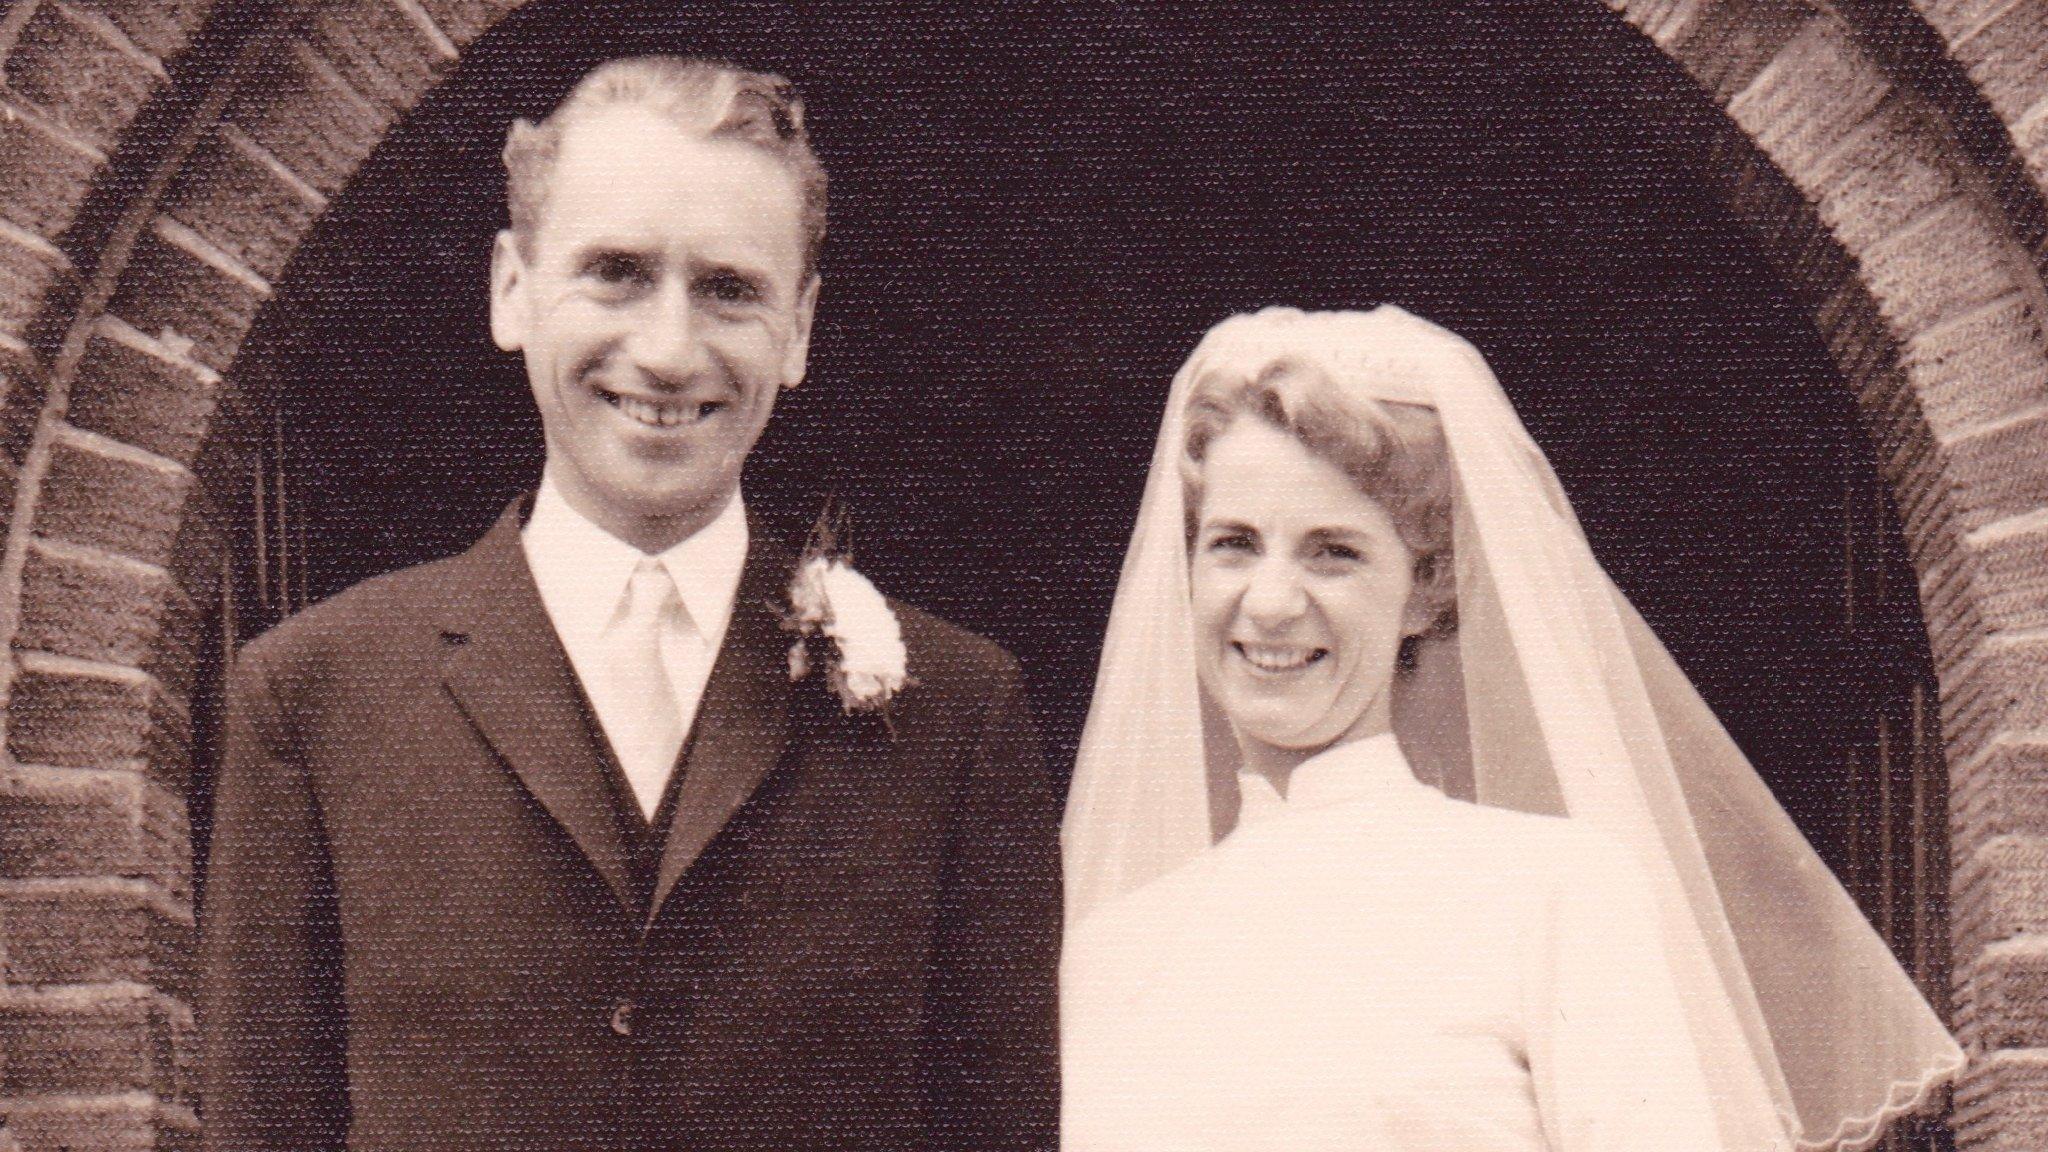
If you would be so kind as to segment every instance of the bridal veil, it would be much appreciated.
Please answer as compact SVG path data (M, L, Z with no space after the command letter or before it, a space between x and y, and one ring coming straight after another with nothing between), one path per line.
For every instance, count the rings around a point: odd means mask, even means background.
M1859 909L1803 838L1677 665L1598 564L1555 476L1476 349L1456 335L1391 306L1366 313L1310 313L1277 308L1227 320L1210 331L1174 381L1117 592L1063 829L1069 919L1076 922L1200 853L1212 844L1211 752L1228 742L1206 737L1191 630L1181 470L1185 404L1194 380L1212 370L1253 374L1283 360L1310 365L1363 397L1433 407L1440 415L1456 477L1454 532L1458 624L1456 638L1474 790L1478 802L1588 821L1627 845L1657 888L1660 927L1729 1149L1851 1149L1874 1141L1889 1118L1918 1105L1963 1065L1961 1052Z

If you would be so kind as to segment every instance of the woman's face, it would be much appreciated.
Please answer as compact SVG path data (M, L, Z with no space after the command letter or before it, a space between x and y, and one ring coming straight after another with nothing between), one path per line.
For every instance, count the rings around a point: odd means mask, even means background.
M1209 445L1202 471L1203 494L1191 558L1191 591L1201 682L1232 723L1241 742L1296 753L1384 731L1389 723L1388 694L1400 641L1425 625L1409 603L1416 560L1381 504L1358 490L1346 475L1284 432L1256 418L1240 417Z

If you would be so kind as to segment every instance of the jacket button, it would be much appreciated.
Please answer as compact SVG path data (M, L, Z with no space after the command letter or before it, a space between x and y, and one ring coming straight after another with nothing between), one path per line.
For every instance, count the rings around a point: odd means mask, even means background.
M610 1017L610 1027L619 1036L630 1036L632 1032L632 1014L634 1006L630 1000L621 1000L616 1004Z

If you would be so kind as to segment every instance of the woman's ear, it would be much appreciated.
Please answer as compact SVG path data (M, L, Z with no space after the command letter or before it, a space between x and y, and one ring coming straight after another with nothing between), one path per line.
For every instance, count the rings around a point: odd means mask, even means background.
M1454 592L1450 585L1451 569L1448 552L1417 558L1411 588L1404 608L1401 633L1404 639L1421 636L1435 627L1449 605Z

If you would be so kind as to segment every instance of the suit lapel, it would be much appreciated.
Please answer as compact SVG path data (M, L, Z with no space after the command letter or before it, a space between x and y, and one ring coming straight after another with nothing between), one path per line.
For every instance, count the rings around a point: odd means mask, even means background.
M443 681L467 717L548 813L566 830L626 908L634 905L626 845L617 818L604 761L573 670L544 607L519 545L522 501L512 506L467 556L474 573L443 628L451 650L443 666Z
M771 771L784 750L791 688L786 654L792 637L780 630L775 607L786 600L786 585L795 563L780 550L758 540L752 545L727 632L700 705L680 769L682 773L649 913L650 923L677 882Z

